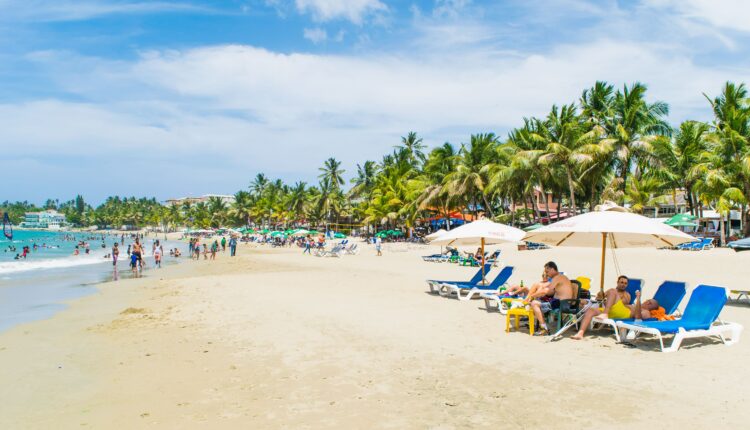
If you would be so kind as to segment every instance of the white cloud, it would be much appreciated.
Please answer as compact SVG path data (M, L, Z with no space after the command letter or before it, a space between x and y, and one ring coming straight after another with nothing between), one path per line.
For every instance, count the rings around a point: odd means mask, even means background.
M210 9L179 2L149 1L131 1L117 2L109 0L96 1L88 0L79 1L63 0L26 0L22 1L8 0L0 0L0 21L14 22L19 21L70 21L83 20L107 15L166 12L208 11Z
M328 36L326 30L318 27L319 28L305 28L303 32L305 38L309 40L315 44L318 44L327 40Z
M430 144L466 142L470 133L493 131L501 134L521 124L523 116L545 115L551 105L576 101L583 89L602 79L617 85L639 81L649 84L649 99L668 101L672 110L670 121L675 124L684 119L709 119L711 112L701 93L716 94L725 80L750 82L750 62L736 55L724 61L702 63L695 57L705 51L682 38L686 31L668 20L659 22L665 36L656 43L632 28L644 29L644 22L629 22L626 12L615 10L617 16L585 30L584 42L550 43L532 47L509 44L504 37L516 28L498 28L482 17L446 13L416 14L406 37L397 49L325 55L296 52L282 53L252 46L230 45L142 52L136 60L111 61L63 52L39 52L26 56L40 74L55 81L56 90L74 96L67 101L51 99L0 104L0 138L5 158L19 161L11 166L27 166L30 159L42 163L44 156L88 160L86 174L104 178L113 171L112 162L135 163L147 172L153 167L176 181L157 182L152 189L123 179L108 185L106 193L143 192L165 193L230 192L246 185L247 178L260 171L289 180L305 179L314 183L319 163L330 155L342 160L350 174L358 161L381 158L409 130L417 131ZM369 12L318 11L309 6L305 9L322 21L338 17L360 22ZM307 28L303 35L314 42L339 40L345 33L330 34L323 28ZM587 2L567 0L585 10ZM279 154L294 155L279 163ZM12 175L24 174L15 167Z
M647 6L664 9L672 9L685 18L696 21L707 23L714 27L728 29L745 32L750 32L750 3L746 0L645 0L644 2Z
M329 21L337 19L345 19L357 24L361 24L366 16L372 14L380 12L384 12L388 10L387 6L379 0L295 0L297 8L301 13L311 13L316 20L323 21Z

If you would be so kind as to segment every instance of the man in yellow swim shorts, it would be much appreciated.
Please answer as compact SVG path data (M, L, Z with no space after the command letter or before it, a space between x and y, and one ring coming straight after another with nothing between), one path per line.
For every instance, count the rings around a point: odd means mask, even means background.
M653 299L640 303L640 291L636 292L637 300L636 304L630 305L631 295L627 292L628 278L623 275L618 278L616 288L605 291L605 300L606 304L603 312L598 308L590 308L583 317L579 331L571 339L578 340L582 339L593 318L599 315L605 315L611 319L624 319L635 318L639 314L639 318L646 319L651 317L651 311L658 309L659 306L657 301Z

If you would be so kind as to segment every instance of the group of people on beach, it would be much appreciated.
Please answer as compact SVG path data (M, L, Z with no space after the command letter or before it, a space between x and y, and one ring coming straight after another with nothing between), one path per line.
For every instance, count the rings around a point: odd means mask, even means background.
M234 257L236 255L237 239L233 236L227 241L226 237L222 237L220 241L215 239L216 240L201 243L200 238L191 238L189 241L189 255L191 259L199 260L202 253L204 260L215 260L218 251L225 252L228 244L230 251L230 257ZM178 253L179 253L179 250L174 250Z
M530 287L524 287L523 283L512 286L502 293L506 296L522 296L522 304L529 306L541 328L534 334L540 336L549 335L549 330L543 315L551 310L560 309L561 301L579 298L579 291L580 287L559 271L555 262L551 261L545 264L541 280ZM597 299L606 303L602 311L597 307L588 308L582 320L579 331L571 338L577 340L582 339L592 320L599 315L605 315L609 318L616 319L630 318L641 319L646 319L657 316L661 311L663 315L664 310L655 299L650 299L641 303L639 290L636 294L635 302L631 304L631 295L626 291L629 277L622 275L618 278L616 287L607 290ZM582 305L585 305L586 299L582 299Z

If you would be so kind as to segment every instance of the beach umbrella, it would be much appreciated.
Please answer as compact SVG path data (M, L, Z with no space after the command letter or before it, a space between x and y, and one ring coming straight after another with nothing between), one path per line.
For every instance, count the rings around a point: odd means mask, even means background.
M270 233L270 236L273 237L285 236L285 233L281 231L274 231Z
M591 247L601 247L601 265L600 288L603 292L604 281L606 249L608 241L611 248L632 248L645 247L656 248L668 246L672 247L682 243L695 241L694 237L654 219L616 209L610 209L605 211L595 211L575 216L540 228L526 234L522 240L548 244L554 246Z
M297 229L291 234L294 236L305 236L311 232L305 229Z
M544 225L537 223L536 224L530 225L526 227L522 228L522 230L527 231L532 231L542 227Z
M438 238L448 232L444 229L440 229L436 231L424 237L428 242L430 242Z
M264 229L259 232L262 234L267 234L271 231L268 229Z
M696 227L699 225L695 221L698 217L688 214L677 214L665 221L664 223L670 226L677 227Z
M336 239L343 239L347 237L345 234L339 232L337 232L332 236Z
M449 231L432 241L433 244L444 245L480 245L482 254L484 254L484 249L485 245L497 244L508 242L519 242L524 236L524 232L514 227L503 224L493 222L489 220L480 220L465 224ZM482 265L482 282L484 282L484 265Z

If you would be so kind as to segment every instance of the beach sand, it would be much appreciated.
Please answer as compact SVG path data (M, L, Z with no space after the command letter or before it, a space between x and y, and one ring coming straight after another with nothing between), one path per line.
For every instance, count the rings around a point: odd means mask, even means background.
M384 257L376 257L372 247L362 243L360 255L329 259L302 255L300 249L277 249L243 244L236 259L222 253L215 262L199 261L147 272L147 278L102 284L97 294L73 302L69 308L48 320L22 325L0 335L0 428L297 428L434 428L631 428L635 425L663 428L744 428L748 422L750 340L728 347L715 340L687 340L680 351L668 355L658 352L658 342L642 340L634 350L616 344L610 332L599 331L578 342L566 338L553 343L521 332L504 333L504 320L497 312L485 312L483 300L461 301L429 295L425 278L468 279L476 269L424 262L418 256L437 252L437 247L385 244ZM702 283L742 289L747 286L749 254L720 249L702 252L623 250L616 253L622 273L645 279L644 297L650 297L663 279L690 281L690 288ZM506 244L500 261L518 269L511 282L535 282L545 261L554 260L566 274L590 276L598 289L599 250L566 248L521 252ZM749 326L750 305L726 305L721 318ZM612 287L617 273L610 254L606 283Z

